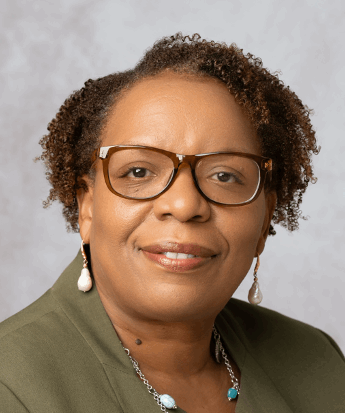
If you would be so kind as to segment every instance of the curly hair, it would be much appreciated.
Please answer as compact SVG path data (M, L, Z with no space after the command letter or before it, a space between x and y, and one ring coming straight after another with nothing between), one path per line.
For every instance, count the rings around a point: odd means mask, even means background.
M144 55L133 70L115 73L95 80L86 81L83 88L75 92L64 102L56 116L48 125L49 133L40 140L43 151L39 159L44 161L46 168L46 175L52 187L44 206L49 206L53 200L59 200L63 205L63 214L67 222L67 229L78 232L78 206L76 196L77 190L82 187L87 188L81 177L86 174L93 178L92 161L92 154L100 145L102 132L109 114L117 102L136 82L159 74L167 70L189 75L216 78L224 83L239 105L241 105L254 127L261 144L262 155L273 159L273 174L268 188L277 192L277 203L271 223L282 225L291 231L298 229L298 220L301 216L300 205L309 181L316 182L313 172L311 156L319 152L310 119L311 110L279 79L276 73L271 73L263 67L261 59L249 53L245 55L234 43L229 46L224 43L218 43L201 39L200 35L186 36L178 33L173 36L161 38ZM271 224L269 234L274 236L275 230Z

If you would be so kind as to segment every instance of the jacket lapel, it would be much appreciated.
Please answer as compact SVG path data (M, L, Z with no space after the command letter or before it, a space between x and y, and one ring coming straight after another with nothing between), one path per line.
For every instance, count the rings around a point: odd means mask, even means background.
M236 407L236 413L292 413L292 411L275 385L255 358L248 350L243 342L240 338L244 334L238 334L238 325L236 321L236 317L227 309L220 313L216 319L215 325L219 332L226 350L232 357L241 371L240 392Z
M292 411L271 380L261 367L250 354L247 354L241 372L241 391L236 408L236 413L292 413Z

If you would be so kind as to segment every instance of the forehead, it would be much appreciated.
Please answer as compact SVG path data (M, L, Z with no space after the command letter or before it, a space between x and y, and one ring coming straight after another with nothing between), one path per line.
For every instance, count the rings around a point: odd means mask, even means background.
M235 150L260 154L260 149L254 128L241 107L222 82L212 78L200 78L189 76L169 73L140 81L122 96L110 114L102 138L102 146L131 144L152 146L180 153L201 153L226 150Z

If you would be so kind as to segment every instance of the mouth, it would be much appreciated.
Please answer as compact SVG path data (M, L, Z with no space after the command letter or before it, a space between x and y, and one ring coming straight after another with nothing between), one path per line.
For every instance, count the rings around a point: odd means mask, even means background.
M167 242L165 243L157 244L143 247L141 250L145 257L164 268L174 272L183 272L197 268L205 264L210 261L218 255L213 249L203 247L197 244L182 244L171 242Z
M199 257L199 256L191 254L179 253L177 253L169 251L167 252L162 252L161 254L165 255L167 258L172 259L187 259Z

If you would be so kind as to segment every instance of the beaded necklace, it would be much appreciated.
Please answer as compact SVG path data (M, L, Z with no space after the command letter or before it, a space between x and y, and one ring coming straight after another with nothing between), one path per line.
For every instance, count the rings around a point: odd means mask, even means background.
M174 399L170 395L166 394L159 394L149 383L140 369L138 362L130 355L129 349L123 347L126 353L131 361L136 372L141 380L143 381L147 388L149 393L154 397L154 399L160 407L162 412L166 412L166 409L178 409ZM238 380L235 376L229 361L226 353L222 344L220 335L213 325L213 333L216 345L215 348L215 357L218 363L221 363L220 356L221 355L223 359L230 376L233 386L234 387L229 388L227 393L227 397L229 401L236 399L240 392Z

